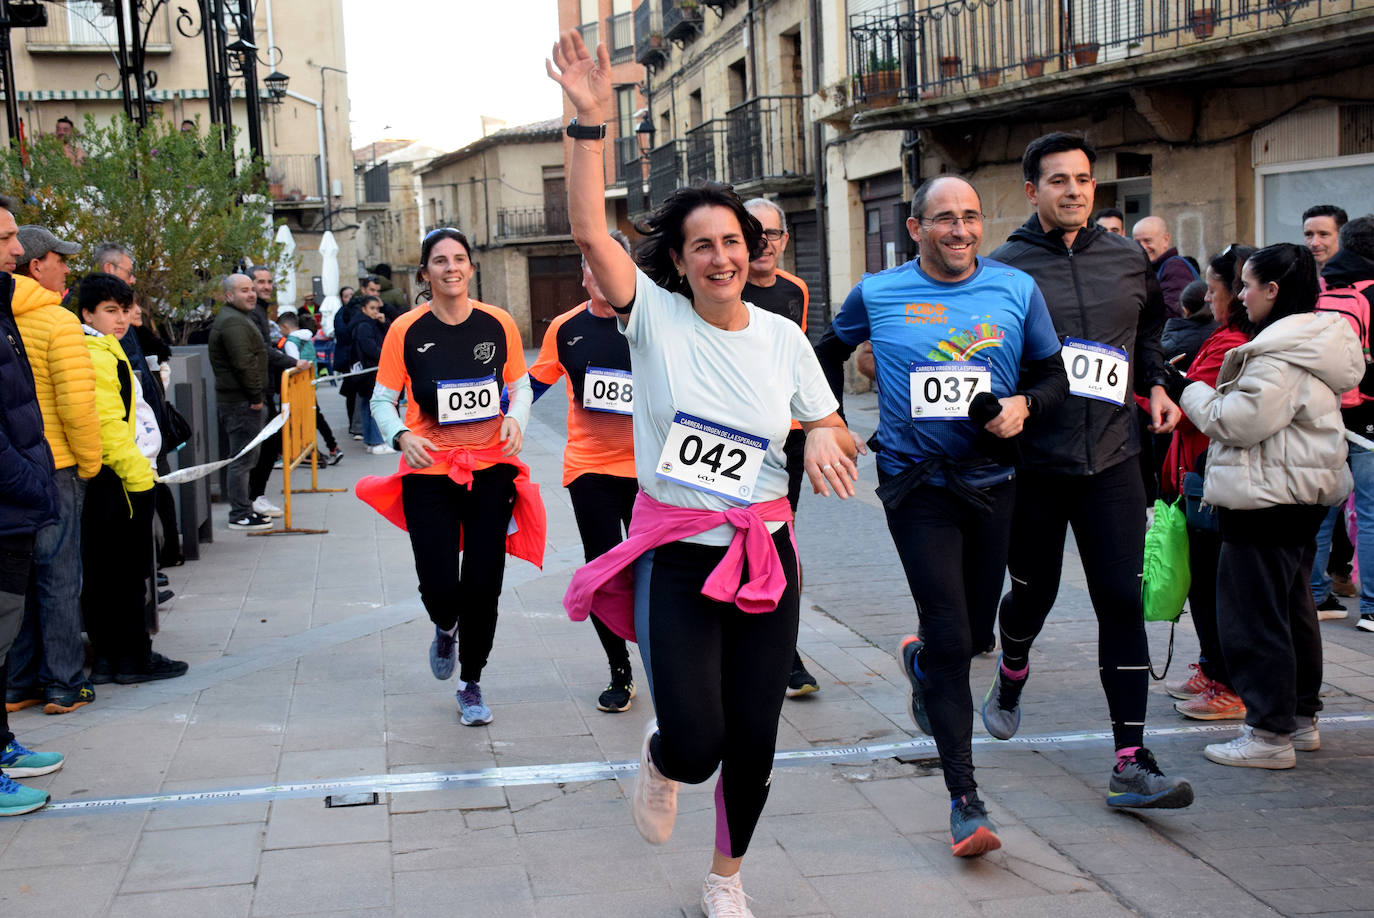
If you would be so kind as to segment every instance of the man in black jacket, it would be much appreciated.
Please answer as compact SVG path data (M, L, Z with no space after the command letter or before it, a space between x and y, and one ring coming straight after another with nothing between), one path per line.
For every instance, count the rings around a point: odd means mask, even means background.
M991 256L1029 273L1037 282L1063 344L1061 352L1069 378L1070 396L1024 435L1008 565L1013 587L998 611L1003 654L982 712L989 733L1007 740L1020 723L1019 698L1029 673L1028 653L1058 594L1067 526L1072 525L1099 626L1099 670L1112 721L1117 760L1109 778L1107 801L1111 806L1176 808L1191 804L1194 792L1186 781L1166 778L1143 743L1149 660L1140 593L1146 509L1143 483L1133 458L1141 451L1131 391L1149 399L1152 432L1170 432L1181 414L1164 389L1165 367L1159 339L1166 314L1159 286L1146 254L1135 242L1089 224L1096 184L1091 174L1096 150L1080 135L1059 132L1033 140L1022 156L1026 194L1037 212Z
M309 367L310 361L292 359L277 347L272 335L269 309L275 297L275 288L272 269L264 266L254 266L248 270L256 298L254 309L248 314L259 330L267 349L269 394L264 406L264 425L277 415L276 397L280 394L281 373L289 369ZM281 453L281 435L276 432L259 446L258 459L250 474L249 485L254 512L267 517L281 517L284 511L266 497L266 487L275 463Z
M8 653L22 622L37 530L55 519L58 498L53 481L54 461L46 439L31 368L11 308L13 284L10 274L25 250L17 239L18 226L11 212L13 201L0 196L0 695L6 687ZM0 817L35 811L48 803L48 792L15 783L11 778L43 775L62 768L63 756L56 753L34 753L19 744L9 729L5 711L0 708Z

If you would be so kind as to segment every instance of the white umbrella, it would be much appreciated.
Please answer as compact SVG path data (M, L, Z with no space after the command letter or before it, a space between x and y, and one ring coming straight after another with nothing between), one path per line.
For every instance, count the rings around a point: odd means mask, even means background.
M279 265L277 281L279 312L286 307L294 311L297 307L297 287L294 257L296 246L293 236L288 226L282 225L276 233L275 241L282 246L282 255Z
M338 261L339 247L331 231L326 231L322 236L319 248L321 260L321 281L326 294L324 301L320 305L321 327L326 335L333 338L333 321L335 313L341 308L342 304L337 294L339 287L339 268Z

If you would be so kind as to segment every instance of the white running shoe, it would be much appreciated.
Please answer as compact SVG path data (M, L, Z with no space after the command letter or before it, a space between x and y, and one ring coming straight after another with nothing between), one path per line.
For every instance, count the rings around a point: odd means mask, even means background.
M282 517L284 513L283 509L275 505L263 495L256 498L253 502L252 507L253 511L263 516L272 517Z
M366 447L367 452L374 455L381 455L394 454L398 451L388 444L383 443Z
M744 893L739 873L726 877L709 872L703 884L701 899L702 912L709 918L753 918L753 914L748 907L749 897Z
M1217 764L1268 769L1286 769L1295 767L1296 759L1294 747L1288 736L1263 731L1267 736L1261 736L1259 731L1247 724L1242 726L1240 734L1229 742L1207 745L1203 752L1207 759Z
M1299 715L1296 719L1298 724L1290 738L1293 748L1297 751L1317 751L1320 747L1320 739L1318 727L1318 715L1313 715L1310 719Z
M632 810L636 826L646 841L657 846L663 844L671 837L677 810L678 783L663 776L653 764L650 752L650 742L657 730L657 720L650 721L646 729L632 801Z

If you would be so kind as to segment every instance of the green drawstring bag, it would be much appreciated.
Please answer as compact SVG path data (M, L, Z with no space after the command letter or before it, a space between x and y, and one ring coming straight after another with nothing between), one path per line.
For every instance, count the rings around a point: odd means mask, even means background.
M1145 621L1176 622L1180 616L1191 584L1186 518L1182 498L1172 504L1157 499L1154 506L1154 519L1146 535L1141 589Z

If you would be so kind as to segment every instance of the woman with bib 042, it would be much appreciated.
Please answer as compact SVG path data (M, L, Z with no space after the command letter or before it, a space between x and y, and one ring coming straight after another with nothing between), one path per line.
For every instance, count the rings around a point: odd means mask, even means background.
M717 771L715 849L700 901L707 916L749 916L739 866L768 795L779 716L789 678L798 627L798 566L791 521L783 446L793 417L807 430L804 465L816 494L853 495L855 447L809 343L795 324L742 301L750 259L763 250L762 227L728 186L707 182L676 190L647 220L635 260L609 236L605 219L604 118L613 109L609 52L603 44L592 58L577 31L566 31L555 46L548 70L576 109L568 189L573 236L630 346L635 385L632 426L639 488L628 539L576 573L564 602L574 620L595 612L615 632L636 640L657 718L646 730L632 805L636 825L648 842L662 844L673 830L678 782L703 783Z
M479 681L493 644L507 552L541 566L545 531L544 507L527 468L518 458L532 398L519 331L507 311L470 299L468 289L474 270L467 237L457 229L440 227L423 238L418 279L432 295L428 304L407 312L393 323L386 334L370 408L383 439L402 454L397 473L360 479L356 494L410 535L422 601L435 627L428 658L432 673L440 680L451 678L457 661L461 685L457 693L461 723L475 727L493 720ZM503 384L510 392L509 411L501 413L500 394ZM407 399L406 418L400 418L396 406L403 390Z

